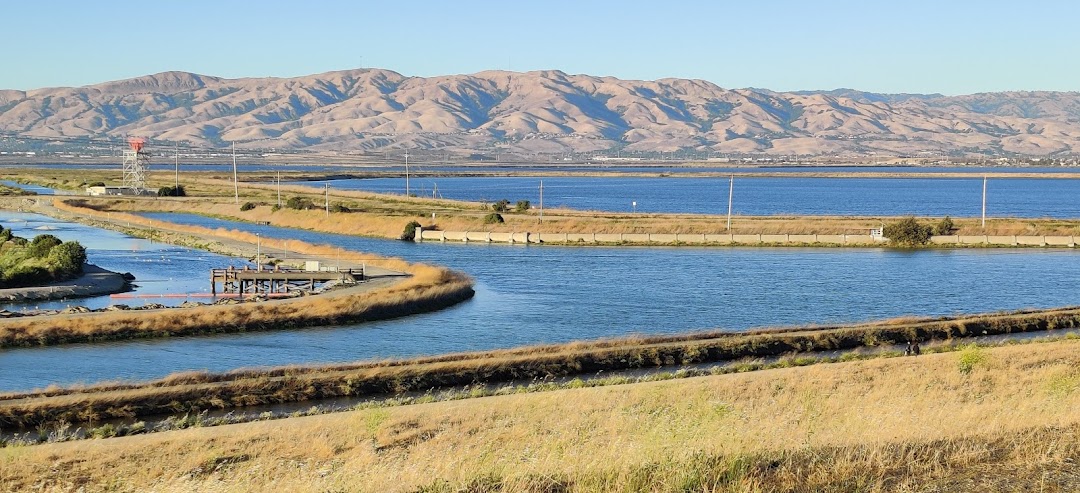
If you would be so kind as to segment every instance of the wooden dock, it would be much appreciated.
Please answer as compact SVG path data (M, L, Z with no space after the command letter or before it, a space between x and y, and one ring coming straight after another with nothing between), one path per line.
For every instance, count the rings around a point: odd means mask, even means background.
M325 270L310 270L276 267L272 269L252 269L248 268L238 269L232 267L225 269L211 269L211 294L217 295L218 291L217 286L221 283L222 293L255 294L285 293L296 291L314 291L318 283L325 283L335 281L346 284L352 284L365 280L365 269Z

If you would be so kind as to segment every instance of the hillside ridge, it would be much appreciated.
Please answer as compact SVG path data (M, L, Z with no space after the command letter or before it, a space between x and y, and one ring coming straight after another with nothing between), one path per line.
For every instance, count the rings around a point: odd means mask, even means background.
M0 133L12 136L114 138L132 135L213 147L268 148L358 152L411 148L461 153L492 150L523 153L644 152L696 151L721 154L826 155L907 155L930 154L971 155L1063 155L1080 151L1080 92L1018 91L951 96L936 94L886 94L847 89L782 92L754 88L726 89L706 80L669 78L648 81L565 73L559 70L520 72L489 70L472 74L414 77L379 68L364 68L297 77L227 78L173 71L79 87L54 87L24 91L0 89Z

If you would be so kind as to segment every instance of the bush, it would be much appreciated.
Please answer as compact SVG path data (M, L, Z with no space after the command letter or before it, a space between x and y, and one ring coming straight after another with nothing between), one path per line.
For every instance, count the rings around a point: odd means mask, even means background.
M290 197L286 203L286 207L291 209L298 210L306 210L314 208L314 204L311 199L304 197Z
M491 205L492 210L498 213L504 212L508 211L509 201L505 199L502 199L495 203Z
M519 200L516 204L515 210L518 212L524 212L530 209L531 205L530 201L526 200Z
M924 245L928 243L933 229L929 226L920 224L914 217L908 217L898 222L889 224L884 226L883 235L888 238L891 244L899 246L911 247Z
M976 367L983 365L986 361L988 357L986 353L979 347L976 344L972 343L965 346L960 351L958 365L960 372L965 375L972 373Z
M41 284L52 280L50 273L46 268L36 265L24 264L20 264L12 269L8 270L3 273L3 283L5 287L20 287Z
M101 181L97 181L97 182L90 183L86 186L89 187L103 187L107 185L105 183Z
M272 213L273 212L276 212L280 210L281 208L282 207L278 204L274 204L271 208Z
M934 228L934 235L951 235L955 229L955 225L949 216L945 216Z
M252 202L246 202L240 207L240 211L247 211L252 210L256 208L256 204Z
M415 241L416 229L421 227L421 224L416 221L410 221L405 227L400 239L407 241Z
M159 188L157 194L158 196L181 197L186 196L186 192L183 185L178 185L174 187L168 186Z
M54 247L48 252L47 261L54 276L58 278L72 277L82 273L84 264L87 258L85 248L80 244L73 241L68 241Z
M61 240L55 236L48 234L43 234L34 238L30 244L28 253L31 257L40 258L47 256L52 248L62 244Z
M493 212L484 217L484 224L489 224L504 223L504 219L498 212Z
M349 213L353 211L350 208L340 203L330 205L330 212L339 213Z

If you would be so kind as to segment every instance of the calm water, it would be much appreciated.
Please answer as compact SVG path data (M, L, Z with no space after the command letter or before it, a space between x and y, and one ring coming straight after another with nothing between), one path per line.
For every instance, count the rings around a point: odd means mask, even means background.
M962 178L818 178L796 177L735 178L733 194L733 213L739 215L787 215L897 216L902 215L973 217L981 215L982 177ZM436 195L449 199L493 202L506 198L512 205L519 200L529 200L535 208L539 206L539 183L543 180L545 208L564 207L582 210L625 212L727 214L729 183L727 178L577 177L424 177L410 179L410 192L422 196ZM1080 179L990 179L987 186L987 213L989 217L1080 218ZM332 188L404 194L406 185L402 178L332 180L328 182ZM324 182L305 182L310 185Z
M911 314L936 315L1077 304L1074 281L1080 274L1080 252L1069 250L964 250L902 251L886 249L620 248L411 243L297 231L176 214L148 214L153 217L176 222L248 230L269 237L291 238L447 265L471 274L477 282L475 299L443 311L400 319L348 326L248 334L0 351L0 391L112 379L150 379L181 370L202 369L221 371L239 367L347 361L496 348L643 333L668 333L720 328L736 330L762 326L867 320Z
M745 165L737 166L721 163L713 163L689 167L671 163L613 164L604 163L586 164L545 164L479 163L466 165L441 162L426 162L413 160L410 164L411 171L428 173L447 172L478 172L535 171L585 173L601 171L612 171L634 173L690 173L713 172L717 173L774 172L794 173L805 172L815 172L858 173L862 172L899 173L1053 173L1078 171L1078 167L1041 167L929 166L813 166ZM331 162L327 165L278 163L270 164L240 159L236 168L242 172L290 171L338 173L372 171L396 171L404 173L404 163L335 164ZM116 164L86 163L51 163L5 164L4 168L91 169L120 169L118 160ZM193 171L232 172L232 166L227 157L217 164L179 162L180 173ZM155 172L172 173L174 169L171 162L165 157L165 161L152 165L151 170Z
M134 238L119 233L78 224L64 222L42 215L0 211L0 225L12 229L15 235L30 239L41 234L51 234L64 241L77 240L87 249L88 261L111 271L132 273L136 278L133 294L144 295L194 293L209 294L209 272L211 268L249 265L242 259L235 259L202 251ZM88 298L82 298L59 301L0 302L0 309L15 311L30 309L64 308L68 306L83 306L99 308L114 304L138 306L148 303L174 305L184 302L185 298L154 298L112 299L107 295ZM209 302L214 300L200 297L196 301Z

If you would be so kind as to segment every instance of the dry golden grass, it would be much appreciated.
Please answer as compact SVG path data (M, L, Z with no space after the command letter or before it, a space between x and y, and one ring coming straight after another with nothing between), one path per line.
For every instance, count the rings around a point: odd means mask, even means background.
M722 361L736 363L720 371L746 371L769 366L745 361L771 357L777 366L814 363L814 352L850 350L899 344L914 340L951 342L971 336L1080 328L1080 309L1049 310L972 316L952 319L898 319L847 326L779 328L736 333L722 332L622 338L456 354L409 359L316 366L238 370L226 373L189 372L146 383L112 383L68 389L51 388L33 392L0 395L0 426L31 428L68 423L81 426L118 418L126 419L200 412L207 409L230 410L246 406L304 402L341 397L366 397L454 388L478 383L491 384L664 367Z
M1080 441L1080 341L1067 341L979 350L979 361L967 372L961 371L966 352L833 364L640 384L471 399L112 439L0 449L0 487L9 490L65 491L75 489L126 491L416 491L542 491L1073 491L1079 486L1076 462Z
M271 206L277 202L277 187L249 182L240 184L241 203L249 201L260 205L251 211L241 211L233 201L233 182L224 172L185 172L184 185L191 197L160 199L99 199L92 202L116 211L155 211L200 213L251 221L269 221L276 225L328 232L390 238L398 238L408 221L417 220L427 228L433 227L447 231L479 231L553 233L653 233L718 234L727 233L725 216L719 215L669 214L637 214L579 211L551 208L544 210L544 223L539 223L537 210L520 213L503 213L504 224L484 224L483 218L490 210L483 210L480 203L353 191L330 190L330 204L342 204L354 209L352 213L332 213L328 219L322 210L300 211L283 209L272 213ZM796 216L735 216L730 232L737 234L867 234L870 229L899 218L891 217ZM977 218L953 218L960 235L1080 235L1080 221L1049 219L990 219L984 229ZM44 169L25 169L4 174L7 179L27 179L43 185L69 187L88 181L104 180L119 181L119 172ZM307 197L317 205L324 205L324 191L318 186L281 186L283 200L293 196ZM271 182L272 176L258 173L245 173L245 180ZM166 175L151 179L151 187L171 185ZM903 177L912 174L897 173L875 174L858 174L858 176ZM315 175L294 172L285 174L285 179L297 179ZM1037 175L1042 178L1071 178L1075 175ZM771 176L776 174L748 172L746 176ZM819 176L843 177L851 174L824 173ZM924 222L935 222L940 218L924 218ZM956 176L941 173L940 178ZM932 176L919 172L920 177Z
M481 231L504 232L612 234L626 233L687 234L850 234L865 235L882 224L898 220L894 217L797 216L735 216L730 231L726 227L726 217L718 215L664 214L629 214L545 209L543 223L538 222L538 211L502 213L504 224L484 224L484 218L490 211L480 210L480 204L383 195L360 192L337 191L331 193L331 203L345 203L355 210L349 213L331 213L328 218L323 210L293 210L285 208L272 212L271 205L276 202L268 197L252 198L261 205L250 211L243 211L231 200L217 198L157 199L87 199L88 203L105 210L178 212L204 214L255 222L269 222L275 225L317 231L388 238L398 238L408 221L418 221L427 229L435 228L446 231ZM976 218L953 218L958 235L1080 235L1080 221L1052 219L989 219L984 229ZM307 196L322 205L324 199L315 189L307 187L286 187L297 195ZM922 222L934 224L941 218L922 218ZM437 215L434 224L430 218L433 212Z

